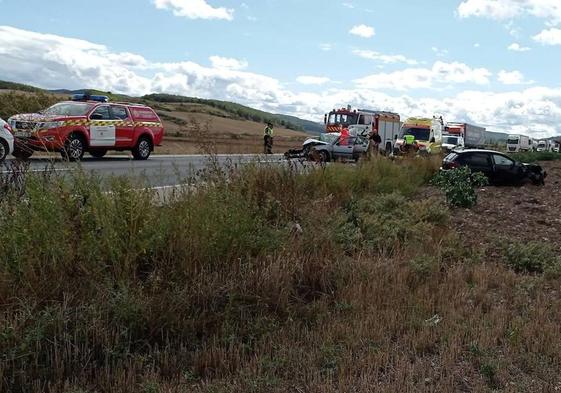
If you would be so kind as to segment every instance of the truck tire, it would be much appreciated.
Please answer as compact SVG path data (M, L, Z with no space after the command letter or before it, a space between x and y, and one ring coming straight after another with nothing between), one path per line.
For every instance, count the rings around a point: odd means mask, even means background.
M74 133L69 136L65 142L64 147L61 151L61 155L64 160L71 161L78 161L82 159L85 152L85 143L84 139L81 135Z
M393 147L391 142L387 142L385 148L384 155L388 156L392 154Z
M16 158L20 160L26 160L30 158L33 154L33 151L30 149L24 149L16 147L15 147L13 152L12 155Z
M6 158L7 157L9 148L7 143L0 139L0 162L3 162Z
M137 160L147 160L149 157L153 149L152 143L150 138L142 135L139 139L136 145L132 150L133 157Z
M107 153L108 152L107 149L98 149L94 150L90 150L89 153L92 157L97 158L99 159L104 157Z

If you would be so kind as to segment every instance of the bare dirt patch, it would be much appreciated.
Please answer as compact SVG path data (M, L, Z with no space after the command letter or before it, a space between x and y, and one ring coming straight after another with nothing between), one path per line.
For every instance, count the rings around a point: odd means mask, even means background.
M519 187L485 187L478 192L479 198L477 206L471 210L456 210L453 215L453 224L466 244L484 249L488 257L498 256L496 249L510 242L524 242L535 241L548 243L555 249L561 251L561 240L559 236L561 229L561 196L560 192L561 176L561 160L541 163L548 173L546 185L542 187L530 185Z

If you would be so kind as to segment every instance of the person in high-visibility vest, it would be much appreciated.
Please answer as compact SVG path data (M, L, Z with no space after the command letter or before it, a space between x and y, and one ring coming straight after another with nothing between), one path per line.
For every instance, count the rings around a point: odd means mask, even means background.
M272 123L268 123L264 131L264 154L272 154L273 143L274 129L273 125Z
M413 152L415 149L416 145L416 141L415 136L410 134L406 134L403 138L404 139L404 143L402 147L402 151L407 154Z
M440 143L436 143L436 141L434 137L433 138L432 137L428 146L427 151L430 154L441 154L442 152L442 144Z
M415 141L415 139L414 135L412 135L408 134L404 136L404 140L406 145L413 145Z

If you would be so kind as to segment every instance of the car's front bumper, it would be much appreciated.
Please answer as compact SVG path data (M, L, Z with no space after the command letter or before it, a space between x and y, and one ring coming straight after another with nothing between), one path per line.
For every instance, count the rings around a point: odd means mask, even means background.
M45 138L47 137L31 137L27 138L15 138L14 146L16 148L39 151L60 151L63 147L63 143L55 138L53 137Z

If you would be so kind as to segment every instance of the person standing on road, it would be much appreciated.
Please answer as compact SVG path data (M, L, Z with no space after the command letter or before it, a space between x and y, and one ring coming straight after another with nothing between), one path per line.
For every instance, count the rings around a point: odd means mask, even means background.
M374 129L371 135L370 140L370 156L373 157L377 155L379 151L379 147L382 141L380 136L378 132L378 130Z
M274 131L273 124L271 123L267 123L267 125L264 131L264 154L273 154L272 150L273 148L273 141Z

